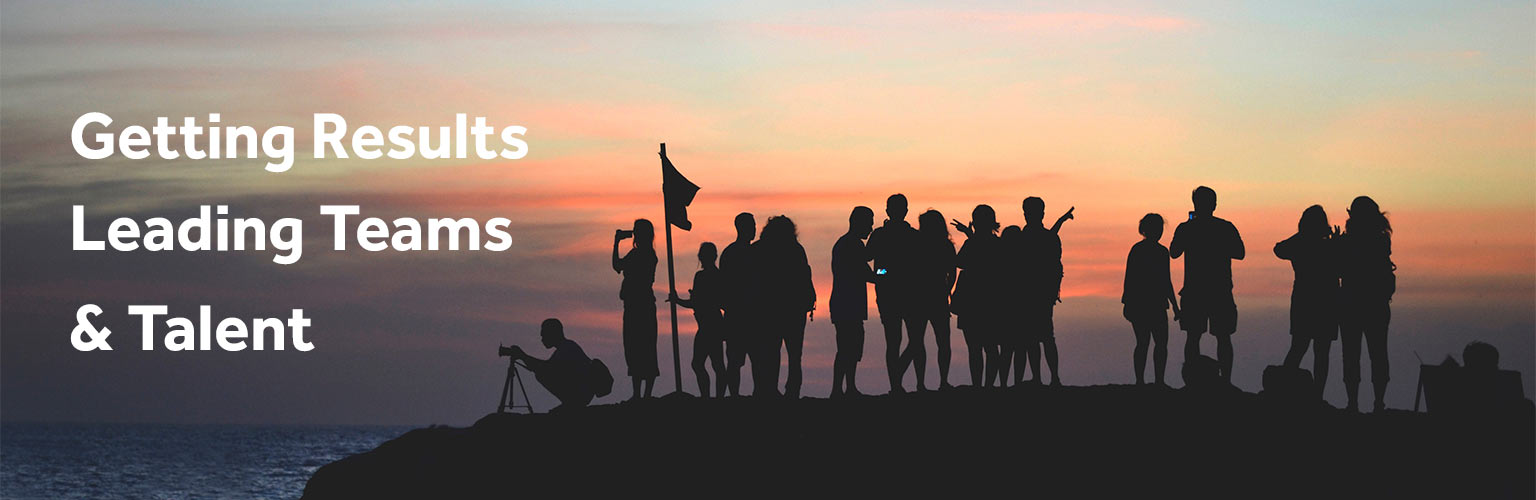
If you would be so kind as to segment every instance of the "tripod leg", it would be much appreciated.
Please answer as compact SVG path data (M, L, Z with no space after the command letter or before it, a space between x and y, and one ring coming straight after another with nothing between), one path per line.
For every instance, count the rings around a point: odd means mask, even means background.
M504 383L503 389L498 404L497 413L504 413L508 408L511 403L509 396L516 397L512 392L512 383L515 376L515 367L509 365L508 373Z
M518 390L522 393L524 401L523 407L527 409L530 414L535 413L523 382L521 376L515 369L515 364L512 372L517 380ZM515 394L513 394L514 399L513 403L515 403Z

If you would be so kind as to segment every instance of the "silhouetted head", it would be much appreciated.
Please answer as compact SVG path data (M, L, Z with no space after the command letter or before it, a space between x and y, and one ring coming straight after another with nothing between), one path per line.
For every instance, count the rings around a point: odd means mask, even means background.
M919 224L919 233L936 237L941 237L947 240L951 239L947 224L943 215L933 208L921 213L918 220Z
M1207 215L1212 214L1216 208L1217 202L1216 192L1211 188L1204 186L1199 186L1192 192L1192 200L1195 212L1198 214Z
M905 219L908 211L908 199L902 194L899 193L891 195L887 200L886 211L889 220L896 221L901 221Z
M1000 234L1001 239L1007 242L1015 241L1023 234L1021 226L1013 225L1009 225L1002 230Z
M1359 235L1381 235L1390 236L1392 232L1389 220L1376 202L1367 196L1359 196L1353 200L1348 211L1348 218L1345 224L1347 233Z
M1331 227L1328 221L1325 209L1319 205L1312 205L1305 210L1298 223L1298 233L1304 235L1311 237L1326 237L1331 234Z
M1463 360L1466 367L1470 370L1488 370L1490 371L1498 369L1499 353L1497 349L1491 345L1480 341L1475 341L1470 343L1464 348L1463 355Z
M698 256L700 263L706 267L712 267L714 264L718 255L717 249L714 243L710 242L705 242L700 245Z
M1032 196L1023 200L1022 205L1022 209L1027 223L1038 223L1043 219L1045 210L1045 204L1042 198Z
M646 219L637 219L634 223L633 230L634 246L638 248L653 248L654 234L654 228L651 222Z
M992 233L996 231L998 227L995 211L988 205L982 204L973 209L971 226L973 230L978 233Z
M861 239L867 238L873 228L874 221L873 219L874 215L871 208L863 206L857 206L852 211L849 217L849 232L856 235Z
M1138 232L1146 238L1152 241L1159 241L1164 231L1165 223L1164 219L1158 214L1154 213L1147 213L1140 221L1138 227Z
M797 233L796 227L792 220L783 215L769 217L763 228L760 240L766 242L778 243L793 242L797 241Z
M553 348L566 339L561 321L555 318L550 318L542 321L540 332L541 343L547 348Z
M748 242L752 241L756 236L756 224L754 215L750 213L744 212L739 214L735 218L734 223L737 233L737 241Z

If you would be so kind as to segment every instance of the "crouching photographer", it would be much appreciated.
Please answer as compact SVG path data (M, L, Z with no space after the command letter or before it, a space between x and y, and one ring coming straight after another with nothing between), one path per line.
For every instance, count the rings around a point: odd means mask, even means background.
M515 363L519 361L535 374L535 379L562 403L552 411L584 407L595 397L607 395L611 391L612 377L607 367L599 360L589 358L579 345L565 337L562 324L558 319L550 318L541 323L541 342L546 348L555 349L548 359L540 359L530 355L517 346L503 347L500 355L511 357Z

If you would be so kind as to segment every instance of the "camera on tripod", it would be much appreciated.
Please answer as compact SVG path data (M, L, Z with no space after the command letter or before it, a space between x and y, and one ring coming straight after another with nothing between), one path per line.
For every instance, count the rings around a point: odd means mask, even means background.
M530 414L535 413L528 397L527 390L523 384L521 375L518 369L520 359L525 355L523 350L517 346L498 346L498 357L510 357L506 376L498 406L497 413L505 413L511 411L523 410ZM519 391L521 394L522 404L517 403Z

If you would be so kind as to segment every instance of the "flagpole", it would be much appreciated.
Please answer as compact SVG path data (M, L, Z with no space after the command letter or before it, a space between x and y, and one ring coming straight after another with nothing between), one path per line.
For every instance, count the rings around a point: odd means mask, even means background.
M674 362L674 384L675 392L682 392L681 385L681 373L680 352L678 334L677 305L675 301L669 299L672 340L672 347ZM676 297L676 290L672 241L672 222L665 212L667 207L666 200L666 190L664 189L664 221L667 252L667 263L669 290L669 297ZM665 143L660 143L660 155L665 159L666 153ZM665 188L665 160L662 165L664 186Z

